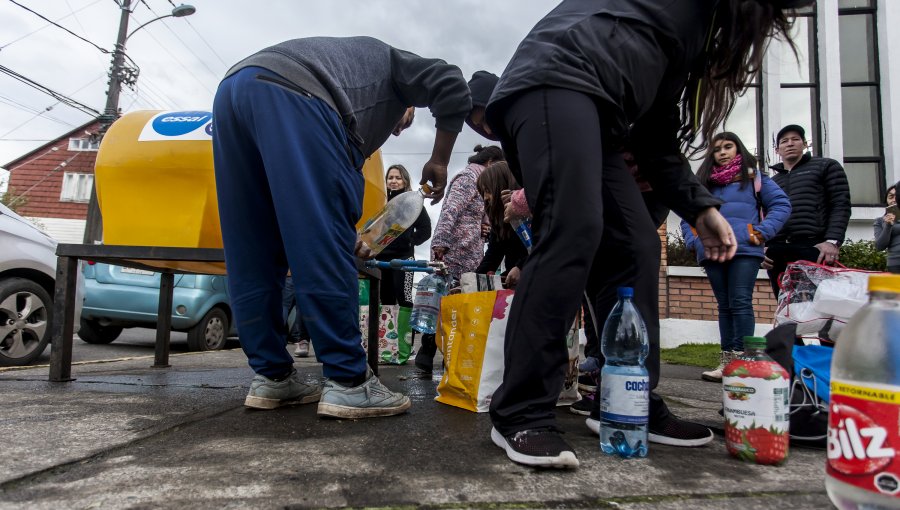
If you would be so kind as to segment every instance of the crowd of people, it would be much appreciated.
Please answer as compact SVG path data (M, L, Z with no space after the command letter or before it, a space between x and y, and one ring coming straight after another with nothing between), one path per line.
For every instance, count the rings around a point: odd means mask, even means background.
M685 237L706 270L718 303L723 363L742 350L741 338L753 329L752 291L758 270L766 267L774 282L787 263L800 259L836 264L851 212L847 179L838 161L809 155L804 128L791 124L778 132L776 150L781 159L771 178L735 134L719 131L736 98L758 72L770 37L790 38L787 10L810 4L812 0L565 0L538 23L517 48L501 77L480 70L467 82L458 68L439 59L421 57L369 37L295 39L264 49L233 66L219 86L214 103L214 161L230 295L242 345L255 374L244 404L263 409L317 401L320 417L361 418L403 414L411 405L408 397L383 385L367 366L359 334L355 257L372 258L353 228L362 211L362 162L392 135L399 136L413 121L414 107L429 108L435 119L434 146L418 184L429 184L431 204L444 201L433 232L426 212L377 258L406 259L431 238L431 260L444 262L453 280L468 272L502 272L508 286L516 289L506 332L503 381L491 400L492 440L514 463L574 469L580 463L558 427L554 411L569 359L564 340L578 309L589 308L596 329L615 304L617 286L634 287L636 306L647 323L651 396L649 440L677 446L699 446L713 440L709 428L677 418L654 390L659 380L658 229L671 209L682 218ZM301 310L303 341L311 339L325 379L323 384L302 378L285 348L287 306ZM449 156L464 124L498 145L480 146L447 184ZM890 250L890 270L900 271L900 227L891 211L875 223L876 242ZM380 302L411 306L409 273L385 271ZM391 165L385 177L389 200L414 187L403 165ZM414 365L430 374L436 349L434 335L422 336ZM594 330L585 349L592 365L585 386L596 390L596 375L603 362ZM508 224L512 219L528 216L532 224L533 248L529 254ZM599 398L580 406L593 433L599 430ZM684 153L707 150L695 177ZM896 204L896 187L888 189L887 205ZM704 378L720 380L721 369L704 374ZM293 291L284 292L289 269Z

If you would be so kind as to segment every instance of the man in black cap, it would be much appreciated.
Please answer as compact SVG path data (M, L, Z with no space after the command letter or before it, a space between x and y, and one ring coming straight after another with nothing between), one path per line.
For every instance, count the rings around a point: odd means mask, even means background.
M798 125L793 124L783 127L778 133L776 139L776 153L782 158L782 162L771 167L775 172L773 179L789 196L792 208L790 217L780 232L766 243L766 258L762 266L767 269L775 297L779 292L779 276L786 268L786 264L799 260L807 260L830 265L838 261L840 245L844 240L851 213L849 186L845 171L839 162L833 159L813 156L807 151L808 146L804 129Z

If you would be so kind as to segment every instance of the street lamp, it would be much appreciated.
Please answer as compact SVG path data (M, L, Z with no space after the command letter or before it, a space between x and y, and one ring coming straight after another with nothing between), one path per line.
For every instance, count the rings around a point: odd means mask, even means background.
M119 4L121 12L119 29L111 66L109 86L106 105L101 120L100 134L101 138L111 124L118 118L118 106L121 87L122 82L132 84L137 78L137 73L125 67L125 44L132 35L150 23L169 17L183 17L193 15L196 11L195 6L182 4L173 8L170 14L158 17L144 23L128 34L128 23L130 19L132 0L122 0ZM88 207L85 230L83 240L84 244L91 244L101 239L102 229L102 221L96 196L96 187L92 186L90 201Z

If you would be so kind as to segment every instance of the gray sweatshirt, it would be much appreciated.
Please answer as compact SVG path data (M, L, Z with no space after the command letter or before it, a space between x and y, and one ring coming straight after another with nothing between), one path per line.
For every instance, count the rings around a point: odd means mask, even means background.
M874 223L874 229L875 245L876 249L881 250L888 249L887 262L887 266L891 267L896 266L900 266L900 221L896 221L893 225L888 226L884 224L883 217L878 217Z
M424 58L409 52L394 48L379 40L369 37L352 37L346 38L314 37L287 41L267 48L240 61L227 72L226 78L241 69L249 67L261 67L279 75L292 85L324 101L339 114L353 141L367 158L386 141L408 106L428 107L435 118L437 129L458 133L471 109L470 93L466 81L459 68L439 59Z

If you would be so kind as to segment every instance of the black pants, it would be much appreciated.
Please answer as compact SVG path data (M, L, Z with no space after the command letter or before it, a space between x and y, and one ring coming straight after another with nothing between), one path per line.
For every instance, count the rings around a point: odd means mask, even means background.
M659 380L658 279L660 244L655 226L635 182L625 165L620 153L603 149L601 120L591 97L564 89L538 89L523 93L505 109L501 134L504 151L517 178L523 184L533 216L534 247L523 268L508 322L504 355L505 369L502 385L495 391L490 410L494 426L504 435L527 429L556 425L555 410L568 359L565 337L578 309L585 287L595 297L595 309L612 309L617 285L635 287L635 304L648 323L652 349L647 364L653 388Z
M805 260L816 262L820 254L819 250L815 246L819 241L809 241L801 243L792 243L772 242L767 245L766 256L772 260L773 268L767 271L772 289L777 300L780 290L779 283L780 275L785 271L787 264L800 260Z
M380 288L380 303L384 305L398 305L411 308L413 303L406 297L405 290L406 272L392 269L381 269L382 276Z

